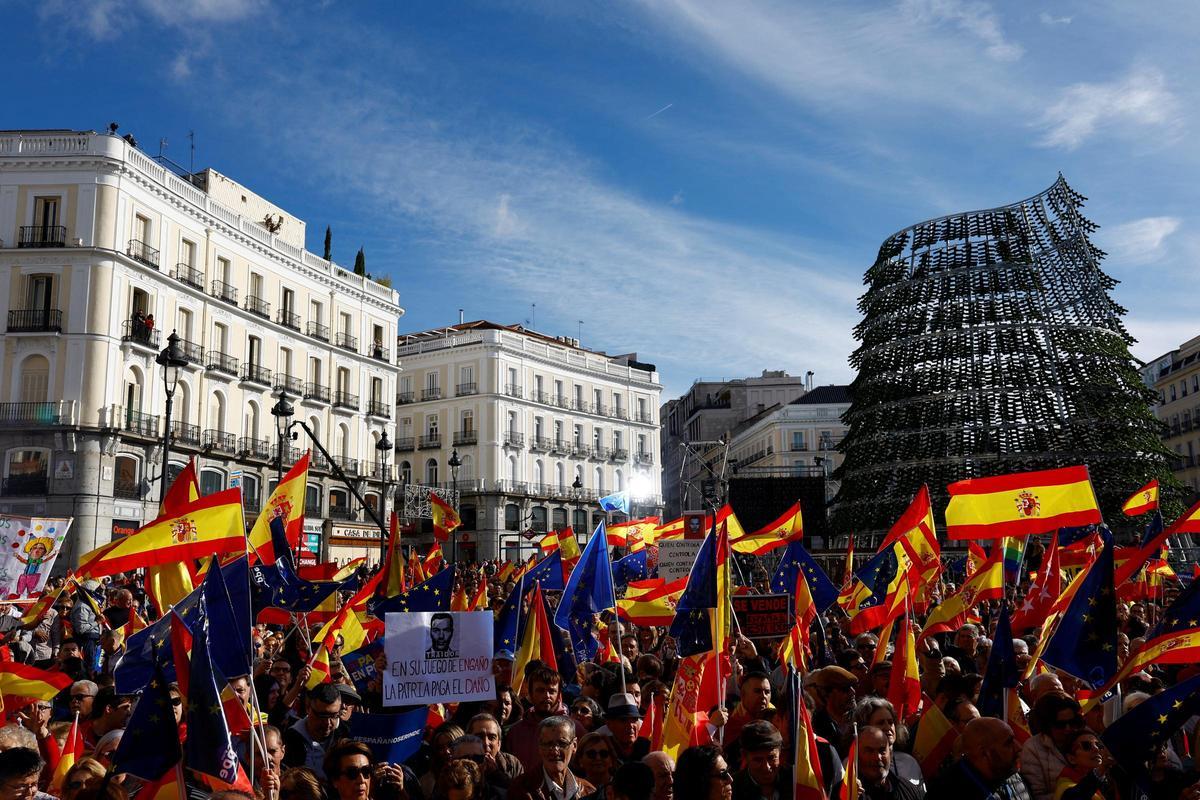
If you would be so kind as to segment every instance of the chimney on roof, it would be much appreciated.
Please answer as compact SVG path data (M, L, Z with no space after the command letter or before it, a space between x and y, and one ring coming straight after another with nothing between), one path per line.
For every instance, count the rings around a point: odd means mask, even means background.
M806 372L805 387L806 392L812 390L813 384L814 372L810 370Z

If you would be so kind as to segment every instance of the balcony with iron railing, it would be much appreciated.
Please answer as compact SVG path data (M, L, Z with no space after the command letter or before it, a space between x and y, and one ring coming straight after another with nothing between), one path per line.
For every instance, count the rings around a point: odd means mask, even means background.
M404 405L414 403L414 393L410 391L408 392L399 392L397 395L397 405Z
M407 436L405 437L397 437L395 444L395 450L398 452L405 452L415 450L415 437Z
M478 432L474 430L469 430L465 431L458 431L454 433L453 440L453 445L457 446L474 445L478 443Z
M521 481L503 480L498 480L493 483L493 490L501 493L508 494L525 495L529 494L529 484Z
M239 373L239 359L221 352L215 351L210 351L208 355L207 366L208 370L225 374L233 377L237 377Z
M31 226L20 226L17 247L22 248L60 248L66 246L67 230L65 226L54 226L35 225Z
M610 448L603 446L593 446L592 451L591 458L595 460L607 460L611 454Z
M426 401L437 400L441 399L442 395L440 387L427 387L421 391L421 400Z
M171 424L171 437L174 442L178 444L197 447L201 447L201 428L197 425L178 420L173 420Z
M330 388L316 382L308 382L304 384L303 399L316 401L326 403L330 403Z
M358 410L360 405L359 400L359 396L340 390L334 391L333 404L336 407L354 410Z
M238 303L238 296L239 292L238 288L222 280L212 280L210 294L213 297L236 306Z
M283 464L285 467L293 465L299 460L302 454L300 448L285 445L282 452L283 456ZM280 449L277 442L272 448L272 460L276 462L279 458Z
M371 479L390 482L394 479L394 465L386 462L373 461L370 464L368 475Z
M47 474L29 474L27 475L14 475L4 478L0 492L4 496L26 496L33 497L44 496L48 494L49 479Z
M560 438L552 440L550 447L550 452L557 455L567 456L571 454L571 444L566 440Z
M354 351L358 351L358 338L345 331L340 331L335 334L335 345L344 349Z
M204 347L198 343L186 339L180 338L178 341L179 350L184 360L193 365L201 366L205 366Z
M270 319L270 303L255 295L249 295L245 297L243 305L244 310L266 319Z
M145 414L136 410L117 407L115 412L120 430L127 433L147 438L159 438L160 418L156 415Z
M551 404L559 408L566 409L570 409L570 401L568 397L564 395L557 395L552 398Z
M7 332L11 333L30 332L62 332L62 313L60 309L34 309L9 310L7 321Z
M142 499L141 483L139 480L118 477L114 479L113 488L113 496L118 499L137 500Z
M276 373L274 381L274 388L283 390L292 395L297 397L302 395L304 390L304 382L299 378L284 374Z
M572 456L578 458L588 458L591 454L591 446L586 444L574 443L572 446Z
M334 460L344 473L349 476L355 476L359 475L359 460L343 456L335 456Z
M317 322L309 321L306 327L306 332L308 336L327 342L329 341L329 335L330 331L328 326L321 324Z
M392 414L392 408L386 403L377 399L368 400L367 407L367 415L385 419L390 419Z
M161 347L161 330L153 328L148 328L144 321L129 319L122 323L122 342L130 343L158 351Z
M422 435L419 440L419 449L432 449L441 447L442 441L440 433L430 433L432 434Z
M276 313L276 322L284 326L297 331L301 331L301 319L299 314L293 312L287 308L279 308Z
M549 438L541 436L535 436L530 439L529 448L531 452L545 452L549 451L551 445L551 441Z
M477 394L478 390L476 383L465 383L456 385L456 396L465 396Z
M524 447L525 439L524 434L520 432L510 430L510 431L505 432L503 445L506 447L520 448Z
M323 510L320 503L310 504L306 502L305 507L305 513L306 517L317 519L318 518L323 518Z
M508 396L516 398L523 398L523 387L516 384L505 384L504 389L504 393Z
M652 424L653 420L652 415L648 413L643 413L639 412L636 416L636 421L640 423L645 423Z
M270 460L272 455L270 442L264 439L259 439L251 437L239 437L237 447L238 453L247 458L265 461Z
M613 409L611 416L616 419L628 421L629 417L628 411L623 407L618 407Z
M613 448L610 457L613 462L622 463L628 461L629 454L627 449L623 448Z
M258 364L247 363L243 365L242 374L242 380L249 382L256 383L266 387L272 386L272 371Z
M144 264L156 270L159 270L159 263L160 251L141 241L136 239L131 239L128 244L127 255L134 260Z
M327 517L334 520L353 521L357 519L357 514L347 505L331 505L328 512Z
M390 348L377 344L373 344L370 349L370 354L372 358L386 362L391 362Z
M253 497L247 494L243 494L242 501L243 511L246 516L255 516L261 512L261 500L257 497Z
M204 287L204 273L193 268L191 264L180 262L176 266L171 273L171 277L182 283L203 291Z
M311 459L310 461L311 469L317 472L321 472L326 473L331 471L331 463L320 450L316 450L311 453Z
M54 401L50 402L16 402L0 403L0 426L5 428L24 427L60 426L73 424L73 405L71 401Z
M203 432L202 443L205 448L210 451L234 455L237 453L237 438L233 433L229 433L214 429L208 429Z
M531 394L530 398L535 402L542 404L551 404L551 397L549 393L535 389Z
M653 465L653 455L648 452L640 452L635 454L635 462L639 465Z

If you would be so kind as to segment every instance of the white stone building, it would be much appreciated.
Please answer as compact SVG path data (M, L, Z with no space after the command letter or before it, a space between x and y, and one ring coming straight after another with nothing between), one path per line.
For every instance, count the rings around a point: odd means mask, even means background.
M547 336L524 328L477 321L400 336L397 355L404 361L397 400L396 462L401 483L459 490L463 527L457 536L460 555L482 559L530 552L531 540L521 533L573 526L582 545L600 518L596 497L628 489L636 499L635 515L657 514L661 501L657 412L662 388L654 366L637 361L636 354L612 356L580 347L577 339ZM461 463L455 482L449 463L455 451Z
M385 488L374 444L385 431L395 437L392 418L398 367L388 345L403 312L396 292L305 251L305 222L211 169L182 178L117 135L64 131L0 131L0 301L7 325L0 356L0 453L3 472L0 512L74 516L70 549L60 565L153 517L158 506L166 393L163 368L155 360L174 329L186 360L173 397L171 471L179 469L187 455L197 456L203 494L241 483L250 520L275 485L276 421L270 413L280 387L288 390L296 410L373 504ZM308 486L309 533L328 530L330 520L364 516L318 457ZM285 469L309 443L303 432L282 454Z

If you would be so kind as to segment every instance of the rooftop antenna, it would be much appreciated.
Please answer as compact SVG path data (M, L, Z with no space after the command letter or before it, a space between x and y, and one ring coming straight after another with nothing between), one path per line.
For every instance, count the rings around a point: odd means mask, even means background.
M194 174L195 136L194 130L189 130L188 136L190 143L190 149L189 172Z
M577 335L576 339L580 341L582 337L581 334L582 330L583 320L577 320Z
M164 137L159 139L159 152L158 154L160 158L164 156L165 151L168 147L169 143L167 138Z
M458 309L459 317L459 325L463 325L465 321L464 316L464 311L463 307Z
M531 303L531 316L530 329L536 329L536 303Z

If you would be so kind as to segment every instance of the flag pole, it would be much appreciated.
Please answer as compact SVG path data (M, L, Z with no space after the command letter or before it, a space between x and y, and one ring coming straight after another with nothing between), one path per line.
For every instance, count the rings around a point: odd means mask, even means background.
M253 682L255 667L255 657L253 645L254 630L255 626L252 603L251 605L251 615L247 654L250 671L246 678L249 685L249 693L252 699L252 707L255 713L255 718L251 725L249 747L249 780L253 786L255 773L254 769L255 755L255 722L259 721L256 693ZM244 543L243 556L247 561L247 596L248 602L253 596L253 586L249 566L249 555L252 548L249 534L243 518ZM221 563L215 554L209 568L221 570ZM264 757L266 753L265 733L262 738ZM283 538L286 542L286 530ZM300 565L297 559L297 571ZM257 556L257 549L253 548ZM242 487L239 485L239 494Z
M624 656L622 652L622 627L618 609L614 605L613 609L617 640L615 648L617 654L620 680L620 689L622 694L627 693L624 660ZM602 505L605 512L605 536L607 536L607 529L611 522L611 512L607 507ZM604 547L607 553L607 541L604 541ZM611 564L610 562L609 576L611 581ZM631 662L631 669L636 668Z

